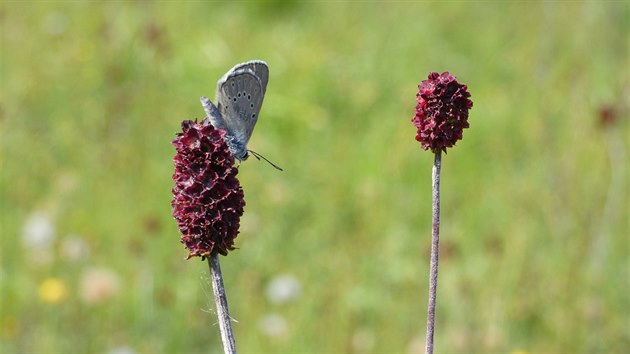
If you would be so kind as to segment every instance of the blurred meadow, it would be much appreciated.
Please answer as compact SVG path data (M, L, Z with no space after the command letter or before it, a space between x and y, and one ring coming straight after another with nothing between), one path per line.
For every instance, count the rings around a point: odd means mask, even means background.
M235 64L252 59L266 60L271 74L261 115L249 146L286 169L284 173L251 158L241 165L239 175L247 202L236 249L221 261L239 351L245 353L420 353L424 350L431 223L431 170L433 155L419 148L412 120L418 83L431 71L449 71L469 87L474 103L463 139L443 157L441 249L435 351L446 353L621 353L630 348L630 256L628 210L629 2L621 1L304 2L275 0L255 2L61 1L5 1L1 4L0 167L1 262L0 345L1 353L194 353L222 351L207 263L186 257L170 207L174 152L171 142L183 119L204 118L198 97L215 95L216 81Z

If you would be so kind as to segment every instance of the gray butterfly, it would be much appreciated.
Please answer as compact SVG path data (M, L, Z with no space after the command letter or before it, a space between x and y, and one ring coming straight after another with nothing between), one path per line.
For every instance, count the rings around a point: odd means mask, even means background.
M253 151L247 149L247 144L251 136L261 108L269 76L269 70L267 65L264 61L254 60L236 65L225 74L217 83L216 106L205 96L201 97L201 102L205 112L213 126L226 132L224 139L234 157L240 161L246 160L249 156L248 152L252 153L256 158L260 159L261 155ZM276 168L281 169L267 160L271 164Z

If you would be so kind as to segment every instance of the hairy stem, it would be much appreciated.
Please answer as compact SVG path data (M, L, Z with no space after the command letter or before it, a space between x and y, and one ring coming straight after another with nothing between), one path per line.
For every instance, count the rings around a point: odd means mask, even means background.
M440 202L440 181L441 159L441 151L437 151L435 155L434 163L432 171L432 197L433 201L432 210L432 241L430 265L430 282L427 321L426 345L425 354L433 354L434 345L435 312L436 304L436 300L438 269L439 247Z
M221 336L225 354L236 354L236 347L229 314L227 299L220 266L218 253L213 252L208 259L210 270L214 296L219 323Z

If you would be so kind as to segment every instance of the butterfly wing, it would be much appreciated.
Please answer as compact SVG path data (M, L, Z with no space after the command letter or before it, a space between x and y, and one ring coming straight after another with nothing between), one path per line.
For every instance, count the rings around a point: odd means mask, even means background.
M263 97L265 93L269 77L269 70L267 65L264 61L258 60L252 60L235 66L235 69L247 68L253 71L256 76L260 79L262 87Z
M244 149L251 136L261 108L268 78L268 70L266 64L260 61L254 61L237 65L222 77L217 84L217 101L218 109L221 114L229 135ZM257 72L264 77L257 76ZM262 79L266 80L264 86Z

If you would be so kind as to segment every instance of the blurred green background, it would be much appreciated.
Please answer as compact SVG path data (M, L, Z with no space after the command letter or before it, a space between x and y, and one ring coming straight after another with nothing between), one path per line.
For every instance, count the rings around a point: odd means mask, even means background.
M6 1L0 6L1 36L1 259L0 350L4 353L131 353L222 352L206 262L187 260L170 207L174 149L170 143L183 120L203 117L199 96L214 97L217 80L234 65L254 58L268 61L270 80L260 118L249 146L285 168L284 173L252 158L242 164L239 173L247 203L236 250L221 260L240 353L422 353L427 304L431 211L431 153L421 150L411 123L418 83L431 71L449 71L469 87L474 103L465 137L443 158L441 251L435 350L447 353L619 353L630 348L628 201L629 6L627 1L435 2L277 2L134 2Z

